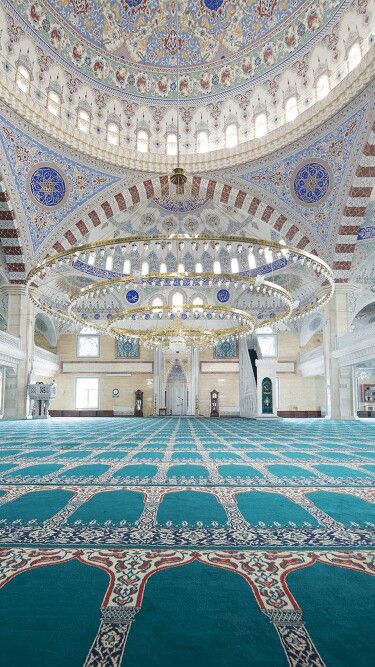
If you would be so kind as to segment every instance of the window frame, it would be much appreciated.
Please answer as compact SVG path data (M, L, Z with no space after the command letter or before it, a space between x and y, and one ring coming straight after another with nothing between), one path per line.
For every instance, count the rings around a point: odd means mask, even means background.
M285 122L287 123L291 122L297 118L299 114L298 103L298 99L296 95L290 95L285 101L285 108L284 106L285 114Z
M149 152L150 137L148 131L144 129L140 129L137 131L136 138L136 150L139 152L144 154ZM141 139L140 140L140 135L145 135L145 140ZM139 147L143 144L142 143L146 146L145 149Z
M196 153L199 154L203 154L209 152L209 135L207 130L200 130L197 132L196 139ZM203 137L204 137L204 141L202 142ZM202 148L202 143L204 144Z
M25 64L19 63L16 70L16 76L15 81L18 88L22 92L26 94L30 94L31 82L31 72ZM22 81L26 84L24 88L22 85ZM23 71L28 75L24 75L21 70L25 70ZM20 84L21 81L21 86Z
M360 63L362 59L362 54L361 45L358 39L348 48L347 55L347 65L348 73L352 72ZM358 58L353 57L353 55L354 49L358 50Z
M76 337L76 359L99 359L101 352L101 346L100 335L96 333L79 333ZM80 338L98 338L98 354L94 355L81 355L79 352Z
M49 113L55 117L61 117L62 98L60 94L51 88L47 93L47 109ZM54 106L56 110L56 112L52 110L51 109L50 103L52 105L52 109ZM52 99L51 96L56 96L56 97L58 101Z
M229 149L238 146L239 142L239 136L238 127L237 123L233 122L232 123L228 123L225 129L225 148ZM233 135L234 139L230 139L231 135L229 131L230 130L234 130Z
M269 359L274 359L278 357L278 338L277 334L269 332L265 332L261 333L256 334L259 346L262 354L262 358ZM267 354L264 354L261 345L261 341L266 339L270 339L272 338L274 339L274 343L275 353L271 355Z
M112 146L120 146L121 131L119 123L112 121L108 121L106 128L106 142Z
M79 376L75 378L75 410L81 411L86 410L98 410L100 406L100 377L84 376ZM89 380L95 380L97 387L96 392L97 390L97 400L95 406L90 406L82 407L78 405L78 386L80 381L86 381ZM88 392L91 390L85 390Z
M320 74L316 80L315 89L316 87L316 97L317 101L320 101L327 97L330 92L330 85L329 76L327 72L324 72ZM324 88L323 85L319 83L319 82L325 81L324 86L328 86L326 92L324 92ZM319 84L323 90L323 94L318 92L319 90Z
M78 130L85 134L90 134L92 118L90 113L85 109L81 108L78 108L77 113L77 126ZM80 114L85 114L87 117L87 126L86 124L87 129L83 129L84 125L82 121L82 116L81 118Z
M168 132L166 136L166 154L169 156L173 156L173 157L177 156L178 150L178 137L176 132ZM169 150L169 146L171 145L169 141L169 137L173 137L171 136L175 137L175 152L170 152Z
M254 137L257 138L261 138L265 136L268 132L268 123L267 114L263 111L258 113L257 113L254 118ZM259 122L260 117L265 119L265 124L264 129L265 130L260 133L259 132L259 127L257 130L257 125L260 121Z

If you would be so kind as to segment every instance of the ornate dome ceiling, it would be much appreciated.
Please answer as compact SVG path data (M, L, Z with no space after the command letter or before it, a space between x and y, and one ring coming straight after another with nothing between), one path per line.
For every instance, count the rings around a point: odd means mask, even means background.
M284 64L288 65L327 34L341 17L345 8L350 5L349 0L292 0L171 0L38 0L19 0L15 3L4 2L11 12L17 12L43 44L53 50L58 57L99 83L105 83L133 94L161 98L176 97L176 81L175 70L177 63L181 66L180 94L187 99L241 88Z

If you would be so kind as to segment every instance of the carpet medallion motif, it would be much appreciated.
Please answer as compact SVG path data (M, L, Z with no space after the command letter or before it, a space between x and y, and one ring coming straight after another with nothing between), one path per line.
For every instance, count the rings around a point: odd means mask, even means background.
M94 615L91 626L72 648L64 664L99 666L173 664L180 659L179 642L192 641L185 660L203 659L204 647L194 648L200 630L179 625L180 595L187 596L181 613L189 612L195 585L207 611L218 586L223 590L222 632L237 633L240 658L224 653L209 664L239 664L245 658L255 665L325 666L354 664L350 652L336 663L325 643L325 622L316 627L310 616L310 600L303 597L314 592L314 571L318 573L317 595L326 596L335 620L333 631L355 641L340 615L345 607L344 588L335 581L344 571L352 600L353 629L359 608L354 606L359 595L364 609L373 589L375 569L374 535L375 517L375 431L371 424L314 420L268 422L233 419L214 420L186 418L140 419L104 419L56 420L0 424L0 614L11 607L16 615L18 598L24 609L30 594L36 600L33 581L43 572L74 573L66 581L60 605L69 607L69 586L80 582L88 568L98 603L90 603L86 616ZM176 613L176 629L170 646L162 641L156 613L160 603L164 617ZM237 596L241 605L256 605L248 613L256 636L250 637L241 615L226 618L226 608ZM26 664L29 620L14 652L14 665ZM149 651L158 651L160 642L160 662L145 661L140 644L146 643ZM363 647L359 666L370 660L369 648ZM35 664L49 664L40 647ZM305 575L313 579L307 588L299 583ZM267 642L269 654L262 655L262 643ZM107 587L99 580L105 572ZM350 582L357 576L359 589ZM0 632L13 633L6 625Z

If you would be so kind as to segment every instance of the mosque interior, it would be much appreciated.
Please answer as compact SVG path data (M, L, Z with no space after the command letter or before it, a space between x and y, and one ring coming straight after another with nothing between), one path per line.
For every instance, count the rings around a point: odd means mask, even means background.
M374 662L373 635L375 588L375 1L363 0L0 0L0 646L6 667L187 667L194 663L199 667L367 667Z

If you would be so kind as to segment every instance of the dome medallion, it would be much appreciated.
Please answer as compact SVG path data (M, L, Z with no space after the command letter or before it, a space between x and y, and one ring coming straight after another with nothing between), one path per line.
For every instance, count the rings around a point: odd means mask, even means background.
M128 302L132 304L137 303L139 299L139 295L137 291L135 290L129 290L126 295L126 298Z
M62 203L66 196L67 192L65 181L62 175L53 166L45 165L41 165L29 176L29 185L31 193L38 203L43 206L49 207L53 207Z
M220 303L224 303L228 301L230 297L230 294L228 290L226 289L222 289L218 291L217 295L217 299Z
M330 175L328 169L322 164L314 162L306 164L299 168L294 178L293 186L296 197L303 203L308 205L315 204L324 198L328 192L330 184Z

